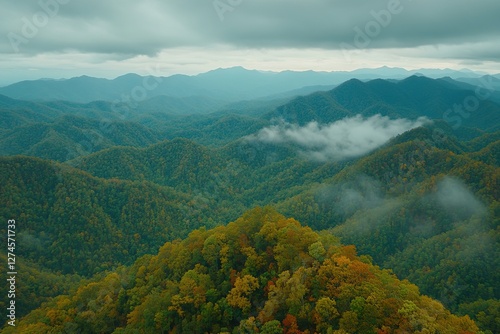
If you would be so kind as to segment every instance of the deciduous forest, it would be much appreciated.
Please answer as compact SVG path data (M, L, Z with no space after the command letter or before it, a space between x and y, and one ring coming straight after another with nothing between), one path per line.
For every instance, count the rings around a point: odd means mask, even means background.
M71 99L73 89L61 90L64 99L23 97L23 83L0 89L0 120L0 220L16 219L17 327L9 326L2 317L2 333L143 333L487 333L500 333L500 150L500 92L494 91L467 117L453 117L445 111L475 94L472 82L414 76L398 80L348 80L333 87L291 87L264 98L256 96L225 101L221 95L194 99L159 94L132 106L107 100L115 93L112 83L101 88L102 100L90 102L94 95ZM245 70L238 68L210 74L244 76ZM0 310L9 307L8 295L1 293ZM5 246L0 251L1 263L8 263ZM121 77L121 83L137 80L136 76ZM0 280L7 281L7 271L0 271ZM29 84L36 94L37 81ZM5 223L0 232L7 235Z

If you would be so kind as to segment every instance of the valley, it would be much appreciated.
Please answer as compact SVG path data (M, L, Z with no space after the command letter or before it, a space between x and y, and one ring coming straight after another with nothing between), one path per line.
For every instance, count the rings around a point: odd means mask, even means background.
M19 276L19 326L29 333L34 328L71 332L81 328L108 333L153 332L161 327L192 333L256 330L273 325L292 333L337 330L365 332L402 329L412 332L429 325L439 332L450 326L456 333L497 332L500 300L500 250L499 246L500 188L500 115L499 90L490 90L479 99L477 81L446 77L433 78L417 75L387 79L381 72L347 76L312 72L283 72L276 74L236 68L212 71L199 76L162 78L146 99L126 104L119 96L141 86L145 77L129 75L108 81L89 77L49 82L26 82L0 88L0 138L1 219L20 221L17 253L23 269ZM78 96L73 84L78 84L83 93ZM7 299L2 297L0 307L6 307ZM478 105L468 105L475 96ZM2 332L13 333L7 325Z

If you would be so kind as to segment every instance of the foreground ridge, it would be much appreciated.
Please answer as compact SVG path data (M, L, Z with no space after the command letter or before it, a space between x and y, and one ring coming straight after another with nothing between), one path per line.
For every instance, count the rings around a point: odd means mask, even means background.
M357 255L354 246L343 246L335 236L325 232L317 233L293 219L284 217L273 208L254 208L232 223L209 230L202 228L191 232L185 240L165 243L156 256L145 255L129 267L121 267L98 281L83 285L72 295L58 297L22 319L17 327L4 329L4 333L38 333L71 332L100 333L369 333L480 333L471 318L452 315L442 304L428 297L420 295L417 287L407 281L401 281L388 271L372 265L369 258Z

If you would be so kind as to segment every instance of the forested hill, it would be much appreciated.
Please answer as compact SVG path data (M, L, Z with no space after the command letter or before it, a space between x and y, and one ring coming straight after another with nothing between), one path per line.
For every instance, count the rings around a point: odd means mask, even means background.
M474 316L482 312L493 315L488 309L498 298L498 247L499 170L495 163L495 148L499 143L495 134L489 134L470 142L462 142L450 137L438 142L432 141L432 127L415 129L396 138L383 147L364 158L344 163L309 161L296 154L294 147L241 141L219 148L208 148L184 139L163 142L146 148L114 148L72 161L87 172L61 164L34 158L20 157L1 158L2 201L7 204L2 209L2 217L17 217L26 224L21 235L20 255L49 270L88 275L132 261L141 254L154 253L163 242L185 236L194 229L232 220L253 206L273 204L282 212L318 230L331 228L347 244L356 244L362 253L371 255L378 265L393 269L402 277L410 277L419 284L425 293L440 299L455 311L462 310ZM464 251L463 256L458 257L457 246ZM485 300L481 305L472 304L478 300ZM476 244L482 244L480 248L470 248ZM428 256L437 261L427 261Z
M484 130L495 131L500 128L500 105L490 100L480 100L473 89L462 89L444 80L435 80L424 77L413 76L403 80L394 82L380 79L364 82L356 79L352 79L327 92L319 92L306 96L298 97L267 115L268 119L281 118L290 123L297 123L303 125L315 120L320 123L329 123L347 117L352 117L356 115L371 116L379 114L393 118L415 118L426 116L431 119L443 119L456 129L462 126L479 128ZM473 101L474 105L464 105ZM457 108L461 110L462 114L458 113Z
M499 302L500 289L497 283L500 279L500 236L498 228L500 221L500 170L494 162L497 157L494 152L497 142L488 145L478 153L468 153L456 154L448 150L438 149L423 141L410 141L386 148L365 157L320 185L277 204L278 211L291 215L317 229L329 228L347 244L355 244L361 253L371 255L377 264L390 268L401 277L407 277L418 284L424 293L439 299L455 311L469 312L476 315L484 311L482 318L483 324L494 332L499 330L497 319Z
M61 161L65 161L113 146L146 146L158 142L161 136L140 124L128 122L115 122L103 125L102 121L87 118L65 115L52 122L45 122L25 125L4 131L0 140L0 155L13 155L20 154ZM112 131L106 131L103 127L112 127Z
M138 256L156 251L163 242L187 235L192 229L200 227L200 221L209 226L208 203L194 203L192 196L181 193L167 187L162 187L146 182L133 182L114 179L110 180L99 179L79 170L64 165L35 158L19 157L0 158L0 177L2 188L0 195L3 205L0 210L0 218L15 217L24 224L18 236L20 245L18 255L55 272L89 275L113 268L122 263L130 263ZM212 204L212 210L216 210L216 205Z
M499 106L487 99L457 128L442 115L474 94L474 86L413 76L405 80L352 80L326 92L317 92L304 97L234 102L213 113L206 112L219 102L213 100L154 97L127 109L126 114L116 113L114 102L100 101L85 104L65 101L29 102L0 96L0 201L0 220L15 218L21 223L16 251L25 270L19 276L19 318L59 294L72 295L45 307L67 310L52 310L36 320L60 326L55 313L69 317L67 332L72 332L74 324L94 326L108 290L100 288L109 272L118 275L124 291L106 316L116 320L109 326L124 327L130 321L162 321L164 315L148 314L149 298L154 305L165 287L168 291L167 304L179 293L183 274L195 266L161 282L156 292L144 287L127 297L142 272L147 272L151 257L143 257L141 266L130 267L140 256L155 254L166 241L178 245L193 241L174 241L198 229L209 237L207 230L235 220L251 208L269 206L315 230L353 246L375 264L417 284L422 293L440 301L450 312L470 316L486 334L500 332L498 322L500 306L500 229L500 155ZM205 294L206 302L228 319L222 327L240 327L241 314L219 301L235 286L237 274L229 272L229 283L215 299ZM346 323L393 327L385 322L400 318L387 315L382 322L363 319L360 303L342 321L350 300L327 327L320 325L323 332ZM310 309L292 315L286 322L295 321L301 330L317 328L316 300L303 299ZM231 265L243 280L247 259L238 256ZM269 296L261 294L248 317L259 315ZM80 293L94 299L92 288L101 291L98 303L82 303ZM308 268L307 256L302 265L318 277L322 261ZM200 318L212 313L197 314L197 307L187 306L183 310ZM265 262L267 266L286 249L281 246ZM206 272L199 272L210 276L214 286L225 279ZM179 114L174 109L188 109L191 101L192 115ZM175 317L175 328L192 328ZM81 280L94 283L77 291ZM277 310L282 327L287 314ZM6 295L0 299L0 307L6 306ZM254 325L261 329L264 324L261 318ZM423 114L434 120L418 121ZM174 103L161 110L162 103ZM144 276L147 281L157 273ZM266 211L270 218L278 214ZM300 252L293 256L304 260Z
M393 119L416 119L422 116L447 124L455 135L463 139L471 139L484 133L498 131L500 122L500 104L490 99L481 100L477 97L473 86L460 84L453 80L435 79L414 76L400 81L378 79L365 82L355 79L350 80L329 91L321 91L303 96L288 95L284 97L227 103L204 97L181 98L163 95L149 96L143 100L126 103L122 101L96 101L88 103L78 103L65 101L37 102L17 100L0 95L0 155L22 154L60 161L65 161L84 156L115 146L144 147L167 139L186 138L208 146L223 146L270 126L280 120L295 125L302 126L314 121L320 124L328 124L360 115L366 118L376 115ZM491 92L492 99L496 92Z
M364 333L415 332L446 333L479 333L477 326L467 317L460 318L451 314L438 302L420 294L417 287L371 264L367 257L358 257L354 247L340 245L337 239L327 233L319 234L267 208L252 210L233 223L210 230L194 230L186 240L165 244L155 256L143 256L133 266L120 268L98 282L82 285L75 294L59 297L32 312L20 322L16 328L6 328L2 333L51 333L55 332L144 333L166 332L185 333L217 333L222 332L245 333Z

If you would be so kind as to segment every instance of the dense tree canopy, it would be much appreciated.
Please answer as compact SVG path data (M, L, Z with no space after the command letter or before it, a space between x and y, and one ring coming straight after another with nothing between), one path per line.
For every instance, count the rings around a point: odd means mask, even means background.
M440 301L451 312L469 316L488 334L498 332L500 233L499 105L493 100L482 100L473 116L462 119L458 129L443 119L443 111L474 93L451 79L433 80L421 76L399 81L375 80L368 82L351 80L330 91L292 98L293 94L266 99L225 104L217 100L194 97L179 99L161 96L130 106L103 101L93 103L22 101L0 96L0 220L15 219L20 222L16 252L24 269L19 275L19 318L34 310L22 325L26 332L55 330L73 332L82 327L91 332L128 332L177 328L177 332L220 331L301 333L307 331L347 333L364 332L446 332L446 321L454 334L457 327L472 329L469 320L451 317L438 302L418 296L414 286L372 266L370 261L417 285L422 293ZM261 141L256 134L262 127L307 125L311 120L325 124L357 115L412 119L425 115L435 121L401 134L363 157L340 160L313 160L298 145L281 140ZM309 227L304 227L269 210L251 212L227 228L215 227L235 220L250 208L269 205ZM345 245L353 244L363 257L356 257L351 246L341 247L334 235ZM0 250L0 258L6 258L5 250ZM8 300L0 297L0 308ZM435 328L428 324L437 318ZM6 235L5 224L0 231Z
M14 331L18 333L45 333L69 331L87 333L132 333L136 332L189 333L249 332L272 333L404 333L478 333L478 328L467 316L460 318L450 314L439 302L420 295L417 286L398 280L394 275L371 264L367 257L357 257L354 246L342 246L335 237L327 233L319 234L291 219L285 217L268 208L256 208L227 226L208 230L194 230L186 240L166 243L155 256L143 256L131 267L122 267L97 282L82 285L74 294L61 296L25 317ZM14 329L6 328L4 333L10 333Z

